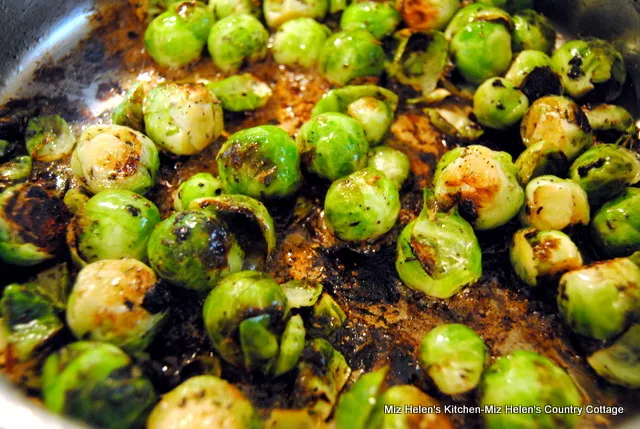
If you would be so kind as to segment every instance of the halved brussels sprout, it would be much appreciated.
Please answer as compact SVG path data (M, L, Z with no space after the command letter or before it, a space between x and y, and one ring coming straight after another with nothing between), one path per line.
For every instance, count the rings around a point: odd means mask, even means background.
M145 126L149 136L158 146L171 153L178 155L193 155L199 153L215 141L222 131L224 127L222 107L216 97L202 84L179 84L172 83L161 85L153 89L146 95L143 107Z
M183 428L198 429L223 428L228 429L257 429L261 427L259 417L250 401L233 385L215 376L206 375L190 378L162 397L161 401L154 408L147 421L147 429Z
M372 240L385 234L392 229L398 216L400 209L399 193L393 182L377 169L365 168L341 179L335 181L329 189L325 197L324 208L325 219L329 230L339 238L346 241L361 241Z
M214 93L221 103L223 108L228 111L235 112L251 110L255 110L265 105L268 101L272 94L271 88L265 83L259 80L250 74L234 75L221 81L207 83L207 88Z
M596 242L602 251L607 255L611 257L620 256L628 256L637 251L640 251L640 189L636 188L626 188L624 192L617 198L610 201L603 205L595 215L591 224L592 234Z
M295 308L312 307L318 300L323 291L323 287L321 283L315 283L304 280L292 280L281 285L282 288L287 297L289 307L293 309Z
M588 119L592 129L598 131L611 132L626 133L633 129L634 125L634 118L626 109L620 106L608 104L601 104L594 106L583 106L582 109Z
M32 172L33 162L31 156L18 156L10 161L0 165L0 191L7 186L11 186L28 180Z
M376 371L364 374L352 385L348 392L341 395L335 414L336 429L366 429L370 427L367 424L371 414L378 400L382 390L382 386L389 370L388 365Z
M44 365L42 375L42 395L45 406L51 411L57 414L63 414L83 421L90 425L107 429L122 429L135 428L143 425L147 415L157 399L152 384L126 354L114 345L96 342L81 341L70 344L48 357Z
M305 340L306 332L303 320L300 315L294 315L288 321L282 334L280 346L280 350L277 357L272 371L273 375L277 377L290 371L296 366L299 360L305 346Z
M520 213L520 222L526 226L532 226L540 230L562 230L567 227L580 224L588 225L590 220L590 209L586 192L578 184L569 179L564 180L554 176L547 175L534 178L526 185L525 194L525 203Z
M640 324L633 325L609 347L601 349L597 351L587 358L588 363L594 370L599 375L608 381L615 384L630 388L640 388Z
M121 103L116 107L112 113L112 122L117 125L126 126L138 131L144 132L144 126L143 103L145 95L144 88L141 82L135 82L126 93Z
M518 213L524 201L524 193L517 180L517 171L509 153L494 151L478 144L465 147L460 147L446 153L438 163L434 179L434 192L438 201L445 208L450 208L457 205L461 215L472 224L475 229L482 230L493 229L506 223Z
M404 183L408 178L410 174L410 162L409 158L405 153L387 146L380 146L370 150L368 157L367 167L375 169L382 172L395 184L398 189L401 189Z
M572 330L581 335L599 340L611 339L623 332L636 320L640 312L640 290L637 286L640 282L640 268L628 258L621 258L597 263L564 274L560 281L557 298L559 313Z
M405 23L411 28L415 30L440 30L444 28L458 10L460 6L460 0L397 0L396 6L400 12Z
M556 37L555 29L546 17L531 9L526 9L515 13L512 17L514 27L512 35L513 49L516 52L524 50L534 50L543 52L550 55L554 46Z
M524 150L516 160L515 165L518 170L518 178L522 186L525 186L534 178L545 175L564 176L569 167L567 159L563 152L554 144L548 141L542 140L530 146Z
M516 413L482 413L487 429L530 427L540 429L576 428L579 420L577 410L582 404L582 398L570 376L550 359L529 351L517 350L506 356L498 358L490 368L486 370L480 388L480 406L506 406L523 407L524 412ZM551 411L545 410L546 406L553 407ZM536 407L540 408L544 412L536 412ZM553 411L553 408L569 411Z
M479 123L487 127L503 130L508 128L518 123L522 118L529 107L529 101L525 94L519 90L507 80L503 78L491 78L482 83L475 92L473 100L473 111Z
M107 342L131 352L144 350L151 342L166 319L168 302L160 302L158 280L153 270L141 262L133 259L114 259L95 262L88 265L79 272L70 295L66 311L67 324L77 339Z
M177 211L185 211L193 200L205 197L214 197L222 194L222 184L220 180L209 173L198 173L181 183L178 189L174 195L174 209Z
M27 152L33 159L43 162L50 162L59 160L65 157L72 152L75 144L75 139L67 122L60 115L51 115L32 118L28 121L25 136L25 140Z
M152 233L148 243L148 256L151 267L161 278L184 288L200 291L207 291L215 287L219 280L229 274L241 270L244 259L244 253L224 222L211 213L199 210L178 212L158 224Z
M252 62L261 60L266 56L269 34L260 21L251 15L242 14L225 17L214 24L208 37L208 49L214 63L222 72L233 73L240 69L245 62Z
M311 18L320 20L324 18L329 8L329 0L263 0L263 9L265 20L268 26L273 29L277 28L286 22L301 17Z
M331 112L348 113L348 106L362 98L374 98L387 104L394 113L397 108L399 100L399 96L387 89L376 85L350 85L339 88L333 89L323 95L323 96L316 104L312 112L312 116L316 116L324 113Z
M293 66L297 65L309 68L315 66L319 58L322 49L326 40L331 34L331 30L327 27L311 18L303 18L294 19L286 22L280 27L273 37L271 49L276 63L284 65Z
M316 333L320 333L322 336L327 337L343 325L347 318L346 314L336 301L327 293L324 293L320 299L314 305L311 320L311 325L315 330Z
M363 1L351 3L343 12L340 21L340 28L343 30L350 30L363 29L368 31L378 39L381 39L393 33L395 29L401 21L401 17L397 10L388 2Z
M559 76L552 68L551 60L548 55L542 52L534 50L525 50L517 54L505 75L505 79L509 81L515 86L519 88L528 98L532 102L544 96L551 95L560 95L564 92Z
M216 20L220 20L234 14L249 14L258 17L261 15L261 9L260 7L262 2L259 0L209 0L208 5L212 11Z

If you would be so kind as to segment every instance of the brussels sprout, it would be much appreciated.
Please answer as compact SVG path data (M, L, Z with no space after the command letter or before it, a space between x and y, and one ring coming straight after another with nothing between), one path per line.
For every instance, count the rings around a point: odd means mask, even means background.
M566 157L562 151L554 144L544 140L542 140L530 146L522 152L514 164L518 170L518 179L522 186L525 186L534 178L544 175L564 176L568 169L568 162Z
M325 42L331 34L331 30L327 27L310 18L296 18L283 24L274 35L271 50L276 63L284 65L293 66L297 65L309 68L316 65Z
M444 134L458 138L464 141L472 141L476 140L484 134L484 129L478 124L469 119L467 116L459 112L442 108L427 108L423 109L432 125Z
M281 285L284 292L287 297L289 307L293 309L296 308L310 307L314 306L322 293L323 287L321 283L315 283L305 280L292 280Z
M446 39L450 41L452 37L470 23L478 20L497 21L503 21L511 25L512 23L509 14L501 9L493 7L477 2L475 3L471 3L458 10L448 24L444 32Z
M626 69L622 55L609 43L599 39L587 40L575 40L567 42L553 53L552 60L554 68L561 78L565 91L574 98L582 98L587 96L591 99L596 99L606 101L612 101L619 96L626 78Z
M269 34L260 21L251 15L239 14L226 17L215 23L212 28L208 40L208 48L214 64L222 71L228 73L236 72L246 62L252 62L261 60L267 55L267 45Z
M520 132L522 140L527 147L542 140L546 140L555 144L565 155L571 161L592 144L591 128L585 115L576 103L567 98L558 96L547 96L534 101L522 120Z
M229 274L241 270L244 259L244 253L238 244L235 238L227 229L225 223L213 214L202 211L182 211L174 214L160 223L153 231L148 243L148 256L151 267L163 279L182 287L199 291L207 291L214 287L220 279Z
M108 259L131 258L143 261L147 261L147 244L154 229L161 219L159 211L155 205L145 198L130 191L120 190L102 191L89 200L77 213L72 222L67 234L67 241L75 262L81 266L100 260Z
M622 147L612 144L603 144L592 147L577 158L571 166L569 172L570 178L581 186L587 194L591 206L596 207L619 194L629 185L636 183L640 180L640 156Z
M507 356L499 357L485 373L480 388L480 406L506 406L523 407L524 412L514 413L482 413L487 429L528 427L540 429L576 428L579 420L577 409L582 403L581 395L568 374L549 359L529 351L517 350ZM556 407L560 411L544 410L545 406ZM544 412L538 412L536 407L540 408Z
M383 172L395 185L400 190L410 174L410 162L409 158L405 153L387 146L380 146L371 150L369 154L367 166Z
M495 228L504 224L517 214L524 201L524 193L517 180L517 171L510 155L505 152L493 151L483 146L472 145L464 148L460 147L446 153L438 163L434 179L434 190L437 200L444 208L449 208L457 204L462 216L470 222L476 230L485 230Z
M343 325L347 318L346 314L342 309L328 293L325 293L320 300L315 303L313 307L313 312L311 320L312 327L319 333L324 336L327 337Z
M520 213L520 222L526 226L532 226L540 230L562 230L567 227L580 224L588 225L590 220L590 209L586 193L578 184L569 179L564 180L554 176L544 175L531 180L526 186L525 193L525 203Z
M255 110L265 105L268 101L272 94L271 88L265 83L259 80L250 74L243 74L230 77L220 81L207 83L207 88L214 93L221 103L223 108L228 111L235 112L250 110Z
M64 328L58 314L60 310L48 295L42 291L37 284L30 283L25 285L12 284L5 287L0 302L0 313L2 317L0 325L0 330L5 329L7 333L7 346L12 348L12 354L16 355L20 361L26 361L48 341Z
M394 117L394 113L388 104L373 97L363 97L349 104L347 108L347 114L361 123L367 140L372 145L379 144L384 138L388 132L392 124Z
M373 98L385 102L394 113L397 108L399 100L397 95L388 89L374 85L352 85L339 88L333 89L326 93L316 104L312 112L312 116L316 116L323 113L332 112L347 113L348 106L362 98Z
M510 247L510 259L512 267L520 279L530 286L535 286L548 280L556 280L565 272L580 268L582 264L582 257L578 248L567 235L559 231L540 231L534 228L527 228L517 231L514 235Z
M595 215L591 224L592 236L602 251L607 255L611 257L620 256L628 256L635 252L640 250L640 189L636 188L626 188L620 196L604 204Z
M36 160L43 162L50 162L59 160L70 154L73 150L75 143L75 139L67 122L60 115L51 115L31 118L28 122L25 134L25 143L28 154Z
M274 376L278 376L287 373L295 367L304 349L306 332L303 320L300 315L294 315L289 320L282 335L280 349L272 371Z
M261 427L259 417L250 401L233 385L217 377L204 375L191 378L163 396L161 401L156 405L147 421L147 429L181 428L188 427L192 429L219 428L232 429L257 429Z
M640 311L640 290L637 286L640 281L640 268L627 258L621 258L597 263L564 274L560 281L557 298L559 313L572 330L581 335L599 340L611 339L624 331L637 318Z
M514 27L512 35L512 43L513 51L532 50L540 51L550 55L554 46L556 37L556 33L551 23L542 15L531 9L527 9L515 13L512 17Z
M111 429L122 429L139 427L154 404L156 397L152 384L126 354L114 345L96 342L81 341L73 343L49 356L44 365L42 375L42 395L45 406L54 413L67 415L85 422L96 427Z
M341 395L335 414L336 429L366 429L371 426L367 425L370 416L376 404L381 393L383 383L389 370L388 365L378 370L362 375L351 387L349 391Z
M359 121L341 113L324 113L314 117L302 126L297 136L297 143L303 152L303 159L309 170L323 178L334 181L363 168L366 164L369 147L363 127Z
M526 9L531 9L534 4L533 0L478 0L478 3L482 3L487 5L504 9L510 12L520 11Z
M148 135L158 146L171 153L178 155L193 155L199 153L215 141L224 129L223 112L218 100L203 84L165 84L155 88L149 92L145 98L143 106L145 124Z
M202 52L207 41L207 37L214 21L213 13L204 4L197 1L180 1L170 5L167 11L154 18L147 28L144 37L145 47L150 56L160 65L166 67L179 67L184 66L198 59Z
M317 426L309 414L307 410L276 409L272 409L269 417L262 427L266 429L307 429L316 428Z
M385 55L381 44L372 34L365 30L351 30L336 33L325 42L319 58L319 67L321 72L327 80L333 84L343 86L356 79L366 77L380 77L384 70Z
M208 173L198 173L181 183L178 189L174 195L174 209L177 211L183 211L187 209L192 201L200 198L217 196L222 194L222 185L219 179Z
M263 0L263 11L266 23L269 27L273 29L277 28L286 22L301 17L311 18L320 20L324 18L329 8L329 0Z
M563 90L559 75L552 69L551 60L548 55L542 52L534 50L525 50L517 54L505 75L505 79L509 81L526 95L530 101L534 101L546 95L561 95Z
M583 110L588 119L590 126L597 131L612 131L621 133L625 133L634 128L634 120L632 115L624 108L620 106L608 104L598 104L600 105L584 107L583 105Z
M631 388L640 388L640 324L633 325L609 347L597 351L587 358L588 363L595 371L599 375L609 382Z
M417 219L406 226L398 238L396 268L401 280L409 287L436 298L449 298L465 286L476 282L482 276L482 253L477 239L471 226L454 210L449 213L439 212L437 204L431 191L425 190L424 208Z
M58 198L48 193L40 185L21 184L7 189L0 194L0 259L6 263L21 266L32 266L55 257L64 240L64 233L70 217L68 210L63 202Z
M216 158L220 179L226 193L232 194L237 193L246 195L256 198L279 198L292 195L301 185L302 178L300 168L300 151L294 140L283 130L275 126L265 125L239 131L234 134L223 144Z
M154 185L157 172L159 168L159 155L156 147L150 139L143 134L130 128L117 125L95 125L87 128L81 135L77 146L71 158L71 168L74 175L88 190L95 194L104 190L115 189L129 190L141 194L148 192Z
M398 216L400 209L399 193L393 182L382 173L374 169L366 168L334 182L329 189L326 195L324 205L324 213L328 228L339 238L346 241L361 241L372 240L383 235L392 229Z
M112 113L112 122L117 125L126 126L138 131L144 132L143 102L145 95L143 84L137 81L126 93L121 103L116 107Z
M14 185L28 180L32 172L32 166L33 164L31 156L18 156L12 160L1 165L0 166L0 191L6 186Z
M350 30L363 29L368 31L378 39L381 39L393 33L395 29L401 21L401 16L391 4L387 2L365 1L353 3L346 8L342 14L340 21L340 28L343 30Z
M261 1L259 0L209 0L208 6L212 11L216 19L220 20L234 14L249 14L258 17L262 14L260 9Z
M131 352L144 350L148 346L159 331L168 313L166 309L159 309L157 303L159 292L158 280L155 273L143 263L133 259L113 259L91 263L81 270L77 277L68 301L66 316L67 323L76 338L111 343Z
M71 188L65 193L63 201L64 203L72 214L77 214L86 204L89 200L91 198L81 190L76 188Z
M395 3L400 12L405 23L412 29L421 31L424 30L440 30L444 28L460 7L460 0L399 0Z
M518 123L522 118L529 107L529 101L525 94L513 86L508 80L501 78L493 78L487 80L480 85L476 91L473 100L473 111L479 123L487 127L504 130Z

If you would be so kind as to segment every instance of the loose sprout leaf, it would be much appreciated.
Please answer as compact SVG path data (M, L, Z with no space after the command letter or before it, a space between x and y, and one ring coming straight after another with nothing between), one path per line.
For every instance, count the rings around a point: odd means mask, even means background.
M286 295L290 308L295 308L310 307L315 304L322 293L323 288L321 283L316 283L304 280L292 280L281 285Z

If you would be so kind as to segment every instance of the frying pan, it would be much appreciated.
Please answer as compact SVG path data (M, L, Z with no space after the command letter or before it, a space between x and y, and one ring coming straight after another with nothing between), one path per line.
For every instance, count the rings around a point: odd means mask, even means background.
M433 166L444 150L441 139L427 128L406 132L401 123L421 123L418 113L407 110L399 112L400 125L393 129L392 144L410 154L415 179L405 194L399 225L376 246L341 247L321 232L320 204L325 185L311 183L301 195L308 209L293 213L294 202L288 200L270 208L276 220L280 244L276 257L265 269L280 280L308 275L317 277L347 311L350 321L330 338L354 369L368 370L383 361L391 365L390 382L415 384L445 404L469 404L475 401L472 395L453 398L440 395L422 374L415 359L420 338L435 325L448 322L465 323L478 331L485 339L495 357L519 348L543 353L568 370L590 403L625 406L624 416L587 416L579 427L594 428L609 423L622 428L640 428L640 393L615 387L596 378L583 359L588 346L572 335L557 317L553 293L521 289L509 266L505 243L518 225L509 225L492 234L480 234L485 272L480 282L448 301L431 300L405 288L394 273L395 240L400 229L417 213L421 202L419 188L429 182ZM125 2L78 0L0 0L0 132L18 132L25 116L56 111L72 122L102 121L130 81L138 77L154 81L160 76L142 52L140 37L143 27L128 12L101 12ZM640 101L640 3L636 0L538 1L535 7L554 19L567 34L601 37L613 41L625 57L631 82L625 90L625 104L635 111ZM279 70L269 63L250 70L258 76L276 83L276 92L265 112L248 117L233 116L228 122L230 131L274 120L295 127L295 115L283 115L288 106L302 119L314 102L327 88L323 81ZM198 305L191 296L176 296L175 325L150 347L155 360L147 369L156 372L158 366L170 367L208 349L208 343L197 320ZM51 415L0 377L0 429L79 428L79 424ZM152 198L165 214L170 209L170 189L195 171L210 169L214 148L193 160L168 160L160 174L161 181ZM226 373L259 407L287 406L287 382L273 384L250 381L243 374ZM483 426L478 416L453 415L452 420L457 427L478 428ZM29 274L0 264L0 286ZM181 380L179 370L157 374L167 389ZM206 67L196 68L195 73L211 73ZM185 76L178 73L167 78L180 79Z

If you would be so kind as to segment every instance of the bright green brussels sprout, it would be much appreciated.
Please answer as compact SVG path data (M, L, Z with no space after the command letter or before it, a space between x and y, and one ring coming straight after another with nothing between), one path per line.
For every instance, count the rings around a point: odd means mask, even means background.
M112 113L112 122L117 125L126 126L138 131L144 132L143 102L145 95L143 84L137 81L126 93L121 103L116 107Z
M76 338L110 343L132 352L144 350L151 342L161 327L168 313L165 300L162 296L157 276L151 269L140 261L125 258L99 261L89 264L79 272L70 295L66 311L67 324Z
M599 340L605 340L613 338L627 329L640 313L640 290L637 286L640 282L640 268L628 258L619 258L590 265L564 274L560 281L557 298L559 313L572 330L581 335Z
M274 59L279 64L291 66L299 65L300 66L310 68L316 65L325 42L331 34L331 30L327 27L311 18L303 18L294 19L286 22L278 29L274 36L271 48Z
M18 156L12 160L1 165L0 166L0 191L6 187L28 180L31 175L33 163L31 156Z
M229 429L257 429L261 427L259 417L250 401L244 395L241 391L231 384L215 376L206 375L190 378L162 397L161 401L154 408L147 421L147 429L183 428L202 429L222 428Z
M392 229L398 216L400 209L399 193L393 182L377 169L365 168L334 182L329 189L325 197L324 208L325 217L328 228L339 238L346 241L361 241L372 240L383 235Z
M608 104L600 104L595 106L583 106L583 110L588 119L591 128L597 131L614 132L625 133L634 128L634 118L626 109L620 106Z
M198 59L203 51L210 30L214 21L213 13L203 3L196 1L180 1L170 5L167 11L154 18L147 28L144 37L145 47L150 56L160 65L166 67L179 67L184 66Z
M336 33L325 42L319 58L319 67L321 72L330 83L342 86L356 79L366 77L380 77L384 70L385 55L381 44L372 34L365 30L351 30Z
M536 286L548 280L557 280L564 273L581 267L583 262L579 249L567 235L559 231L540 231L534 228L520 229L515 233L510 244L510 261L515 272L521 280L530 286Z
M381 39L393 33L395 29L401 21L401 17L397 10L389 2L363 1L361 2L355 2L348 6L341 15L340 26L341 30L348 30L363 29L368 31L378 39Z
M348 113L348 106L362 98L373 98L385 102L394 113L397 109L399 98L395 93L385 88L374 85L351 85L340 88L333 89L326 93L316 104L312 112L312 116L316 116L323 113L330 112Z
M217 196L222 194L222 185L219 179L208 173L198 173L181 183L174 196L174 209L177 211L183 211L187 209L192 201L200 198Z
M513 14L512 18L514 25L512 36L512 43L513 51L532 50L540 51L550 55L554 46L556 37L555 29L546 17L531 9L526 9Z
M531 180L526 186L525 193L525 202L520 214L520 222L526 226L532 226L540 230L562 230L567 227L580 224L588 225L590 220L590 209L586 192L578 184L569 179L564 180L554 176L544 175Z
M522 120L520 130L522 140L527 147L539 141L544 140L554 143L565 155L572 162L579 154L592 145L592 131L586 116L575 102L567 98L559 96L546 96L534 101Z
M8 264L23 266L30 266L35 265L55 257L64 242L64 235L70 216L66 205L58 198L48 193L45 189L38 185L26 184L21 184L4 190L0 195L0 259Z
M153 188L160 161L157 148L151 140L143 134L130 128L117 125L95 125L87 128L81 135L77 146L71 158L71 168L74 175L88 190L95 194L105 190L114 189L122 189L144 194Z
M444 28L458 10L460 6L460 0L396 0L396 6L401 14L404 21L411 29L420 31L439 30Z
M269 34L260 21L251 15L242 14L228 16L213 24L208 40L208 48L214 64L222 71L228 73L236 72L246 62L260 61L267 55L267 45Z
M335 416L336 429L366 429L370 427L367 423L382 391L384 381L389 370L388 365L373 372L363 374L351 387L348 392L341 395L336 411Z
M636 188L626 188L620 196L604 204L595 215L591 223L592 235L600 248L605 254L611 257L620 256L628 256L635 252L640 250L640 189Z
M240 131L230 136L221 148L216 158L220 179L226 193L232 194L237 193L246 195L256 198L279 198L292 195L301 185L302 178L300 168L300 151L296 143L284 130L272 125L264 125Z
M350 174L365 167L369 148L363 127L356 119L341 113L324 113L314 117L300 128L297 138L297 143L303 152L302 158L310 171L323 178L334 181Z
M431 191L425 190L425 200L423 209L418 218L406 226L398 238L396 268L400 278L406 285L429 296L442 299L449 298L465 286L475 283L482 276L482 254L478 241L470 224L460 217L455 209L449 213L439 212L437 204Z
M314 304L311 319L311 324L315 331L325 337L327 337L343 325L347 318L346 314L342 309L328 293L323 294L321 299Z
M79 212L82 207L84 207L91 197L89 196L81 190L76 188L71 188L65 193L63 201L69 210L74 215Z
M591 100L612 101L619 96L626 78L626 69L622 55L609 43L599 39L590 40L575 40L567 42L554 52L552 56L553 67L560 76L565 90L573 98L580 99L587 96Z
M241 270L244 259L244 253L224 222L213 214L203 211L182 211L174 214L157 225L148 241L148 256L151 267L161 278L184 288L200 291L207 291L214 287L220 279L229 274Z
M587 358L588 363L595 371L599 375L609 382L630 388L640 388L640 324L633 325L620 337L610 346L597 351Z
M290 308L297 308L310 307L314 306L322 293L323 288L321 283L315 283L305 280L292 280L281 285L284 292L287 297L288 303Z
M75 262L81 266L100 260L108 259L131 258L143 261L147 261L147 244L154 229L161 219L159 211L153 203L145 198L130 191L122 190L110 190L100 192L90 199L78 212L73 219L67 234L67 241Z
M457 204L460 214L472 224L475 229L486 230L498 227L506 223L518 213L524 201L524 193L517 180L517 171L510 155L505 152L498 152L479 145L472 145L465 147L460 147L446 153L438 163L434 179L434 192L438 202L446 208L450 208Z
M371 150L369 154L367 166L383 172L395 185L400 190L410 174L410 162L409 158L405 153L387 146L380 146Z
M145 98L143 106L145 126L148 135L156 144L168 152L178 155L193 155L199 153L215 141L224 129L223 112L218 100L203 84L179 84L171 83L159 86L150 91Z
M272 94L271 88L265 83L259 80L250 74L234 75L221 81L207 83L207 88L212 91L222 104L223 109L228 111L235 112L250 110L255 110L265 105L268 101Z
M634 152L613 144L601 144L590 148L577 158L569 169L569 177L583 188L587 194L591 206L596 207L621 193L627 186L636 183L640 180L640 156Z
M372 145L379 144L384 138L391 127L394 117L394 112L389 105L385 102L372 97L363 97L349 104L347 108L347 114L361 123L367 140Z
M530 146L523 151L516 160L515 165L518 170L518 179L522 186L525 186L534 178L545 175L564 176L568 169L568 162L566 157L562 151L554 144L544 140L542 140Z
M63 414L83 421L93 426L108 429L127 429L141 426L156 400L156 396L152 384L143 374L141 369L134 365L130 357L117 347L107 343L82 341L70 344L48 357L44 365L42 375L42 395L45 406L51 411L57 414Z
M484 413L483 417L487 429L512 429L525 428L548 429L571 429L577 427L579 417L576 409L582 405L582 397L568 374L549 359L529 351L517 350L508 355L498 358L490 368L486 370L480 388L480 406L507 406L522 407L523 412L509 413ZM557 407L558 411L554 412L552 407Z
M425 108L423 109L432 125L445 135L454 137L467 142L471 142L476 140L484 134L484 130L482 126L471 120L467 115L457 111L444 108Z
M208 6L212 11L216 19L220 20L234 14L249 14L258 17L262 14L260 9L261 1L259 0L209 0Z
M75 144L75 139L67 122L60 115L51 115L32 118L28 121L25 136L26 149L29 155L38 161L45 162L50 162L59 160L65 157L71 153Z
M543 52L532 50L525 50L517 54L505 75L505 79L509 81L526 95L530 101L534 101L546 95L561 95L563 90L559 75L554 71L551 65L551 59Z
M475 92L473 100L473 111L479 123L487 127L503 130L508 128L518 123L522 118L529 107L529 101L525 94L519 90L507 80L502 78L491 78L482 83Z
M324 18L329 8L329 0L263 0L263 11L266 23L270 28L275 29L279 27L286 22L298 18L303 17L321 20Z

